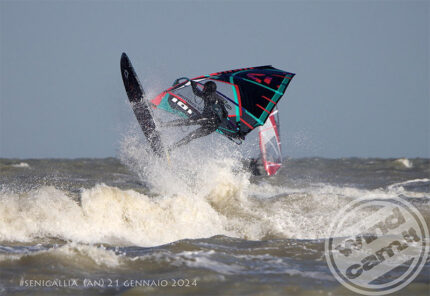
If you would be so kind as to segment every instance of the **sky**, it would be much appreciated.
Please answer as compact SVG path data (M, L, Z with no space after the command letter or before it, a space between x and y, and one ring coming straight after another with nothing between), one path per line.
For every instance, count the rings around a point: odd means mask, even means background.
M153 94L170 86L174 79L181 76L192 77L224 70L268 64L296 74L279 105L284 153L291 157L430 157L430 124L429 53L430 1L138 1L0 1L1 38L0 43L0 158L64 158L117 156L122 135L135 119L127 100L119 69L120 54L126 51L145 87Z

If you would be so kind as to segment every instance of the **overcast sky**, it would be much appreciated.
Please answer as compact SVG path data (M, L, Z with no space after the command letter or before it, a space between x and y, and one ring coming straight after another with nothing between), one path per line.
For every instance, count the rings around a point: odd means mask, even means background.
M43 157L100 157L115 156L124 130L135 119L126 99L119 70L119 61L122 51L127 52L146 88L153 92L166 88L179 76L191 77L234 68L271 64L276 67L297 74L279 104L285 154L293 157L312 156L335 157L430 157L429 25L430 1L153 1L2 1L0 5L1 17L1 70L0 157L36 158Z

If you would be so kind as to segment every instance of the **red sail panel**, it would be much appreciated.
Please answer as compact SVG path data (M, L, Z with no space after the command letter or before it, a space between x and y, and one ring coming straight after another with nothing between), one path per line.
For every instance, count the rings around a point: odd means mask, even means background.
M276 108L270 115L268 119L264 125L259 128L259 140L262 163L265 170L268 176L275 175L280 168L282 164L282 156L281 143L280 139L279 132L278 110Z

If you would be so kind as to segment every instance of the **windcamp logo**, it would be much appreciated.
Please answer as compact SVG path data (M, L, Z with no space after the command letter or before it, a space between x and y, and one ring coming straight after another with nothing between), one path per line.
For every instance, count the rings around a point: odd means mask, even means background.
M359 199L350 203L339 212L330 227L329 237L325 242L325 254L328 265L332 273L339 282L354 292L366 295L383 295L395 292L408 285L419 273L426 262L429 251L429 244L426 240L429 236L427 226L422 216L414 206L402 199L379 200Z

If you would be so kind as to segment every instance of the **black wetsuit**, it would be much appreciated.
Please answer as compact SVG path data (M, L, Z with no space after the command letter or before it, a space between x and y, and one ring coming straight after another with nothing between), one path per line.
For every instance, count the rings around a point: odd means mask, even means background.
M198 118L174 120L167 123L163 126L179 126L202 125L200 127L176 143L173 147L175 148L188 143L193 140L210 134L217 130L222 121L222 119L227 118L228 114L224 104L224 99L216 93L216 84L215 89L211 89L202 91L197 88L197 83L191 80L192 89L194 94L202 98L204 103L204 107L201 114Z

